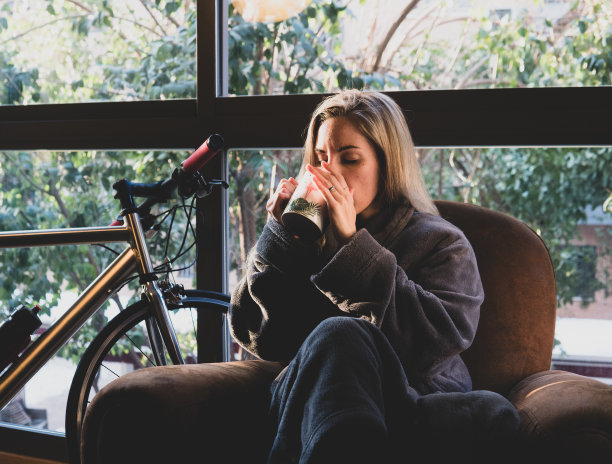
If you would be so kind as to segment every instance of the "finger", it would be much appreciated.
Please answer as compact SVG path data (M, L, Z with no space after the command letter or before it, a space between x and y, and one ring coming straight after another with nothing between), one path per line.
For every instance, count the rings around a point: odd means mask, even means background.
M315 167L310 166L307 168L314 178L318 179L322 183L322 187L326 188L330 188L334 183L334 179L333 181L330 172L326 172L320 169ZM334 187L337 188L339 187Z
M280 222L280 217L285 207L292 195L294 188L290 189L284 184L281 186L280 184L274 195L270 197L266 204L266 211L278 222Z
M335 198L333 193L336 189L330 189L331 187L327 185L324 181L317 177L313 177L313 180L317 189L321 194L324 198L327 204L329 205L337 202L336 198Z
M335 192L344 196L348 193L348 188L343 176L335 173L326 167L322 167L318 169L317 174L319 174L319 179L324 181L323 182L331 192Z
M284 187L288 190L290 194L293 194L295 191L298 185L298 182L292 177L287 180L287 181L284 185Z
M330 174L330 176L337 180L339 186L344 190L348 189L348 186L343 176L335 173L329 168L329 164L325 161L322 161L321 166L324 171Z

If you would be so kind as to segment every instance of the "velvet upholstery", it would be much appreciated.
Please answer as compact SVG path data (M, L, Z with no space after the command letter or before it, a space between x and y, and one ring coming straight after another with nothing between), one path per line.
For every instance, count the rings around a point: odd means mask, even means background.
M135 371L104 388L88 409L83 431L82 454L83 462L109 463L181 463L194 462L201 455L201 462L262 462L266 456L268 388L271 382L282 368L281 364L252 360L241 362L159 367ZM242 431L238 424L245 423L246 416L253 427ZM205 458L209 451L213 457Z
M536 373L522 380L511 390L508 397L517 408L521 419L521 434L523 443L533 457L529 462L544 462L549 460L557 462L612 463L612 388L605 384L577 374L555 370Z
M533 373L548 369L551 363L556 313L556 291L554 273L548 250L539 236L524 224L507 215L477 206L453 202L437 201L441 216L461 229L474 248L485 295L476 336L472 345L463 355L473 380L473 388L491 390L505 395L520 380Z
M515 218L480 207L452 202L437 202L441 215L464 231L475 251L485 293L478 330L473 345L463 356L473 378L475 389L489 389L505 395L516 405L521 418L521 446L517 447L518 462L562 462L580 456L579 462L612 462L612 387L592 379L560 371L550 371L556 308L554 273L547 249L537 234ZM131 373L106 386L94 399L85 416L82 446L83 459L86 464L133 462L263 462L270 442L266 412L269 384L282 368L280 364L257 360L145 369ZM251 428L244 429L239 425L249 423Z

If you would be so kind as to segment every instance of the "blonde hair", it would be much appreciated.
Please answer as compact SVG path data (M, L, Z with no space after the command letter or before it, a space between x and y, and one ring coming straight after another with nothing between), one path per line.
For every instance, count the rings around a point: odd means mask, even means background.
M324 121L337 117L344 117L351 121L355 126L374 146L378 158L380 175L379 184L379 201L383 204L392 204L405 196L418 211L439 215L438 211L426 188L420 166L417 159L413 142L405 119L401 109L394 100L382 93L353 90L345 90L331 96L322 101L313 113L307 131L302 169L308 164L316 165L318 160L314 151L319 128Z

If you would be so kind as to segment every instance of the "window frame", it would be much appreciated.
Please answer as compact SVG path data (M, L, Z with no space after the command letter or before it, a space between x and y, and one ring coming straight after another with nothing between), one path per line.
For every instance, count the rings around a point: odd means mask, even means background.
M302 146L304 129L311 113L325 95L227 96L227 0L197 0L197 97L189 100L82 103L0 107L0 150L48 150L194 148L213 132L221 133L226 141L226 149L293 148ZM404 110L416 145L421 147L486 146L612 146L612 132L606 122L612 97L612 87L492 89L388 92ZM199 215L197 232L203 258L197 262L197 287L227 292L227 196L225 192L217 192L198 202ZM58 444L64 437L55 433L19 430L19 439L15 439L15 428L0 426L0 451L24 453L17 443L28 439L28 449L36 449L39 457L66 461ZM223 340L222 315L216 314L199 314L198 322L202 361L221 361ZM206 168L206 176L226 179L226 159L219 157Z

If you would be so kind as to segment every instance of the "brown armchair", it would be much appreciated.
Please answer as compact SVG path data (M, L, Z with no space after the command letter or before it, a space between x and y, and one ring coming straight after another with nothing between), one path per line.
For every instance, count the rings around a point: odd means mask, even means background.
M442 216L462 229L475 250L485 292L480 321L474 344L463 356L473 377L474 389L487 389L503 394L515 404L521 417L520 444L516 449L520 462L565 462L573 459L590 463L612 463L612 387L598 381L567 372L550 370L556 313L555 279L548 251L539 236L521 222L509 216L480 207L461 203L439 201L437 205ZM157 462L190 462L197 455L199 462L264 462L270 441L266 412L268 385L283 367L277 363L256 360L181 366L150 368L126 375L106 387L95 398L85 416L82 446L83 463Z

